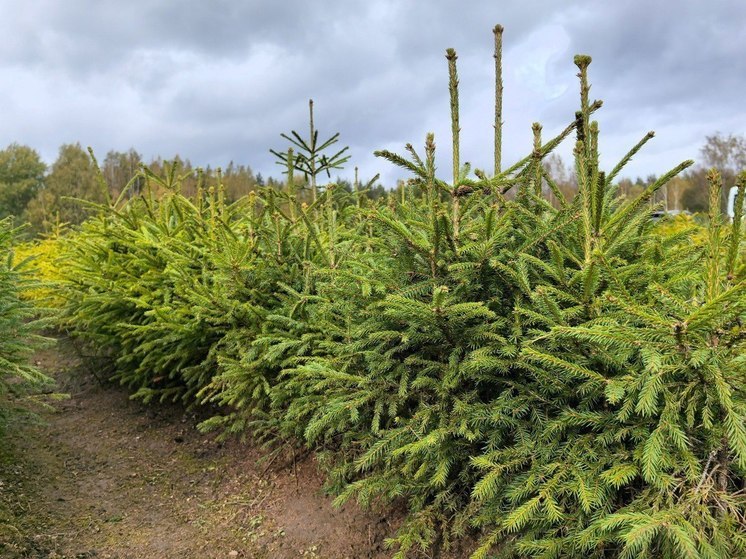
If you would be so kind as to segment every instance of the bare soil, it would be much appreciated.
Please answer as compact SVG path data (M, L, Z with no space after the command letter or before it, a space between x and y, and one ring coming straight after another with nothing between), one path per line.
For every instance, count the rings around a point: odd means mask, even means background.
M0 443L0 558L86 559L319 558L384 558L392 554L384 549L384 539L394 533L395 519L350 505L337 510L323 491L323 479L312 456L295 462L286 455L271 462L261 459L267 454L239 441L220 442L195 430L196 418L178 406L145 405L130 400L127 392L118 387L100 385L82 366L65 339L52 348L38 353L37 364L58 381L60 391L70 393L70 399L51 402L51 409L41 412L41 423L26 423Z

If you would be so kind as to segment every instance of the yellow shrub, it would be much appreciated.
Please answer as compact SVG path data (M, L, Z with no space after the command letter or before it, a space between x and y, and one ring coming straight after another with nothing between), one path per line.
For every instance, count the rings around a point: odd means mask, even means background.
M62 278L58 258L60 254L61 243L59 238L49 238L17 244L14 248L14 264L18 265L25 261L24 268L38 281L22 293L23 297L33 301L38 306L59 308L63 305L57 285Z
M680 214L661 220L656 226L656 231L665 238L671 237L689 231L691 235L690 239L696 246L704 246L707 239L707 229L698 222L692 214Z

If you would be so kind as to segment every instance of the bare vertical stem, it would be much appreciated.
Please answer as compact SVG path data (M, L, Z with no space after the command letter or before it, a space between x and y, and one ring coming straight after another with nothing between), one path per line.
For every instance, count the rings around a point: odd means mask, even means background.
M437 260L439 256L439 243L437 207L437 194L435 188L435 157L436 147L433 133L428 133L426 137L425 147L427 176L426 191L427 201L430 208L430 214L432 235L431 240L432 247L430 255L431 274L434 281L437 276Z
M222 168L218 167L216 170L217 182L217 192L218 214L222 221L224 217L225 213L225 186L223 180Z
M575 163L575 170L578 183L578 193L582 206L582 215L584 246L584 260L586 264L590 263L592 250L592 239L593 223L592 216L591 197L587 164L587 159L585 156L585 142L579 140L576 143L574 151Z
M593 59L587 55L575 55L574 62L579 69L578 77L580 78L582 132L578 134L584 139L588 137L589 127L590 108L589 103L589 94L590 86L588 82L587 69ZM590 157L590 143L585 140L585 151L586 157Z
M602 183L599 179L598 140L599 134L598 121L592 121L589 126L589 136L587 142L589 149L589 157L587 167L589 192L594 235L599 232L601 216L605 191L605 175Z
M255 233L254 226L256 215L256 191L250 191L248 196L249 204L249 208L251 212L251 218L248 222L248 231L251 242L253 245L255 238Z
M210 237L213 241L215 236L216 220L216 212L217 208L216 197L216 189L214 185L210 185L208 189L208 203L209 215Z
M460 133L459 118L458 81L456 63L457 55L454 49L450 48L446 52L446 57L448 61L451 120L453 148L453 184L455 188L458 182L460 166L459 155L459 137Z
M542 184L543 180L542 165L541 135L542 127L540 123L536 122L532 123L533 139L533 151L532 156L534 160L534 193L538 198L542 193Z
M201 216L204 208L203 191L203 172L201 168L197 168L197 189L196 187L197 206Z
M709 216L708 239L708 267L707 290L707 302L712 301L717 298L720 293L720 270L721 222L721 210L720 205L722 185L722 181L720 173L714 168L708 171L707 177L709 188Z
M591 136L590 123L589 87L587 69L592 60L590 56L579 54L574 56L574 63L579 69L578 75L580 83L581 111L576 112L576 124L577 140L574 152L576 163L576 173L582 205L582 212L584 235L584 244L585 262L590 264L593 242L593 230L594 191L593 180L594 170L597 166L597 160L594 164L593 149L594 140Z
M327 208L327 221L329 245L329 262L332 269L336 268L336 217L334 192L337 185L335 184L329 184L325 192Z
M453 238L458 240L459 234L460 208L460 203L457 194L460 170L460 157L459 153L460 145L459 134L460 136L459 113L458 86L458 80L456 64L457 55L454 49L450 48L446 52L446 57L448 61L449 77L450 108L451 112L453 165L453 192L454 196L452 222L453 228Z
M316 140L314 125L313 108L313 99L309 99L309 104L310 140L311 153L310 162L309 160L311 175L311 179L312 201L316 203L317 195L316 172L316 160L315 156Z
M287 154L287 190L290 202L290 212L291 218L294 222L296 217L295 215L296 195L295 191L294 168L294 152L292 148L289 148Z
M494 146L494 174L497 175L501 172L501 161L502 127L503 84L502 73L502 40L504 28L498 24L493 29L495 44L495 50L494 54L495 62L495 74L496 78L495 89L495 103Z

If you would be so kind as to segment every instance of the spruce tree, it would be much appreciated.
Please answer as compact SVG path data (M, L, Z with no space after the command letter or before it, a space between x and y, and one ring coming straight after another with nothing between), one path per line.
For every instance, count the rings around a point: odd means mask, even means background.
M34 282L26 271L26 262L14 262L14 243L20 229L12 227L12 218L0 219L0 436L2 436L11 420L17 417L16 412L24 410L23 400L35 391L51 385L53 381L31 363L32 352L48 341L39 334L41 324L38 319L38 313L33 304L23 297L23 291L33 286Z

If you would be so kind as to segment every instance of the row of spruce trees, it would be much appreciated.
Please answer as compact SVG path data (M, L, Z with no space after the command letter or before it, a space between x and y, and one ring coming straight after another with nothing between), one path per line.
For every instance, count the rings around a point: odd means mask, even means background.
M176 170L159 176L144 169L140 196L95 207L97 215L62 241L65 306L60 323L112 365L111 374L145 400L166 399L213 406L219 412L202 427L282 443L298 441L316 452L340 503L353 498L365 504L397 503L409 512L390 542L397 557L414 557L426 549L436 556L467 535L474 542L473 557L726 558L746 556L746 394L746 264L741 229L746 175L740 175L736 218L730 226L720 212L721 181L716 171L709 174L711 205L705 241L694 242L689 228L663 235L649 220L650 197L691 162L681 163L632 200L618 195L614 178L650 137L648 133L609 173L599 169L599 129L592 116L602 103L589 99L588 56L578 56L581 108L561 134L546 141L537 123L529 155L508 168L501 167L501 27L495 27L497 77L495 168L488 173L460 165L458 82L455 51L447 50L451 104L453 172L450 182L437 177L435 139L429 134L421 151L408 144L405 156L384 151L377 154L412 173L413 179L395 196L377 201L329 184L309 203L299 203L294 193L268 188L228 204L220 184L201 186L196 198L181 195ZM578 195L568 201L549 177L541 162L564 140L573 138ZM287 153L289 184L293 184L293 153ZM553 205L542 195L548 188L559 203ZM171 192L156 199L153 190Z

